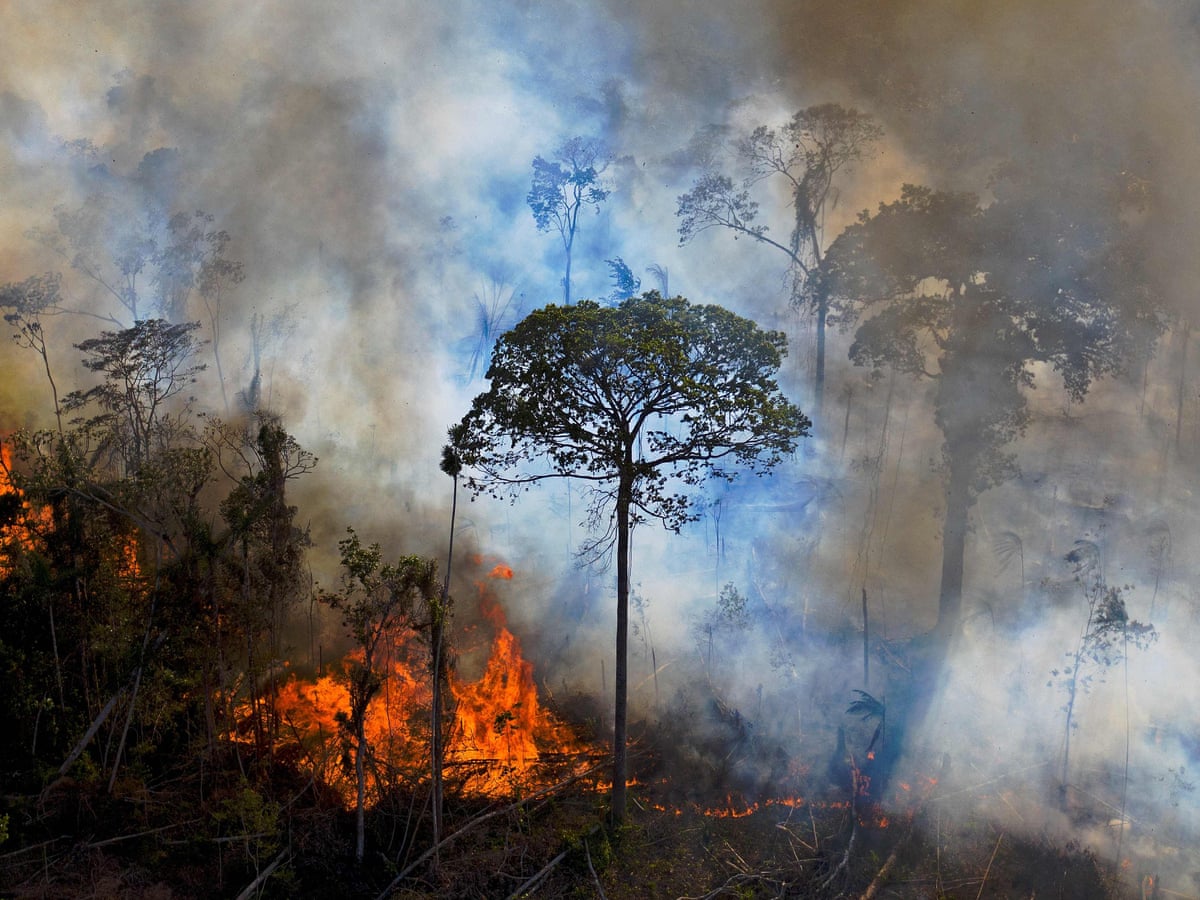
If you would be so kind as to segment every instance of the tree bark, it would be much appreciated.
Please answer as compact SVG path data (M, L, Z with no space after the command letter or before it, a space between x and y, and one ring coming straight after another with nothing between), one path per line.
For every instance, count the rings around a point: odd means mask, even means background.
M970 503L969 478L964 470L967 466L952 463L949 483L946 492L946 508L943 533L942 569L937 623L934 631L938 643L945 647L956 634L961 623L962 595L964 575L964 562Z
M627 770L627 696L628 674L627 660L628 614L630 583L630 511L632 496L633 479L627 470L620 474L616 504L617 608L616 635L614 733L614 756L611 811L611 819L614 826L622 825L625 817Z
M356 836L355 855L356 863L362 865L365 849L365 761L364 757L366 748L365 727L365 706L355 726L356 749L355 754L356 789Z
M816 349L816 369L814 377L814 421L820 416L822 410L825 381L826 343L826 331L828 312L828 300L823 290L819 290L816 306L817 318Z
M433 676L431 706L431 779L433 834L434 851L441 841L442 828L443 794L442 686L445 673L445 663L443 646L445 619L448 613L449 591L453 556L454 534L456 516L458 476L453 475L452 507L446 571L439 605L431 618L431 635ZM439 858L435 851L435 867Z

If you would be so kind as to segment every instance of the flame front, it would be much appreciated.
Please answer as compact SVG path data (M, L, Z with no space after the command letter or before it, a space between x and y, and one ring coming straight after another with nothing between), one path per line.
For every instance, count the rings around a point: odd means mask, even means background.
M520 643L508 628L499 602L485 582L479 585L481 611L494 630L487 661L478 680L466 681L450 673L449 688L453 703L447 714L448 737L445 762L448 779L461 785L465 793L495 797L506 796L519 786L536 785L542 777L537 764L548 754L571 754L586 750L569 729L541 706L533 676L533 665L523 657ZM431 690L428 653L419 634L409 631L391 636L385 654L385 679L366 711L365 730L375 767L416 779L423 778L429 764ZM346 714L350 707L349 688L342 672L345 662L363 659L353 653L322 676L308 680L292 674L279 689L276 700L281 740L299 748L303 762L321 779L337 789L349 805L354 799L354 788L347 770ZM512 580L511 568L498 564L489 574L490 579ZM372 791L374 800L379 796L377 784Z
M13 550L37 550L41 544L40 535L52 527L52 512L49 506L34 508L12 481L12 463L11 452L7 444L0 443L0 497L15 498L19 501L19 509L10 523L0 526L0 548L5 549L0 561L0 575L11 574Z

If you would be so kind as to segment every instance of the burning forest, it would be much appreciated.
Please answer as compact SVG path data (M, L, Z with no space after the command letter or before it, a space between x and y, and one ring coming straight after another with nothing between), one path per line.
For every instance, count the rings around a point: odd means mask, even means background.
M166 5L124 0L104 12L19 0L0 11L0 311L8 328L0 393L0 887L5 897L923 897L1200 898L1197 540L1200 394L1196 347L1197 123L1200 19L1190 4L758 2L411 3Z

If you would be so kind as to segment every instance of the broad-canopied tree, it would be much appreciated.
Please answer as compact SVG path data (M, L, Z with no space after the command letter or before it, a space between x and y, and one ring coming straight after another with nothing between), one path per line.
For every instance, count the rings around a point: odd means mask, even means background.
M935 417L942 434L945 487L942 569L936 633L945 642L957 631L961 618L964 560L970 509L980 493L1015 473L1015 458L1007 448L1024 430L1029 418L1025 391L1034 385L1034 363L1046 364L1059 374L1071 399L1081 401L1094 379L1119 371L1130 354L1154 339L1158 323L1121 222L1122 198L1119 189L1108 194L1067 196L1035 190L1019 173L1009 171L993 182L994 202L984 208L975 196L906 185L899 199L863 215L830 246L820 288L832 298L841 322L856 329L849 355L857 365L891 369L936 382Z
M533 312L498 340L488 374L490 389L477 396L462 422L451 430L451 447L469 474L466 485L476 493L499 494L549 478L573 478L591 485L590 524L601 533L588 549L599 553L615 546L617 611L612 817L623 821L626 791L627 652L631 529L635 523L653 519L676 531L695 517L688 491L712 476L732 480L741 474L764 474L779 464L808 430L811 422L783 396L774 378L787 346L783 333L763 331L753 322L715 305L695 305L680 297L668 299L651 292L607 308L589 300L566 308L552 305Z

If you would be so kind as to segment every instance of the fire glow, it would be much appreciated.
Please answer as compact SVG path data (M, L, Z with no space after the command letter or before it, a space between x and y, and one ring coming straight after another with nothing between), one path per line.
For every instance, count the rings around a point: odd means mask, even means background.
M590 750L540 703L531 663L524 658L519 640L509 631L501 605L487 581L477 583L481 614L493 630L487 662L477 680L465 680L451 670L449 685L452 707L447 713L446 778L459 784L465 794L497 798L510 795L518 787L539 787L545 778L538 765L551 755L559 759ZM397 773L420 779L428 769L431 692L427 646L416 632L408 630L390 636L384 657L386 676L366 713L365 728L373 759ZM282 740L298 743L315 774L338 789L348 804L355 793L338 747L350 701L349 688L341 670L356 657L352 654L315 680L291 675L279 689L276 701ZM487 579L512 580L514 571L506 565L495 565Z
M12 463L11 452L7 444L0 444L0 496L18 498L20 505L20 511L11 524L0 526L0 546L19 546L26 549L38 549L40 542L39 535L52 526L52 513L49 507L34 508L24 497L22 493L12 482ZM8 574L8 561L0 561L0 574Z

